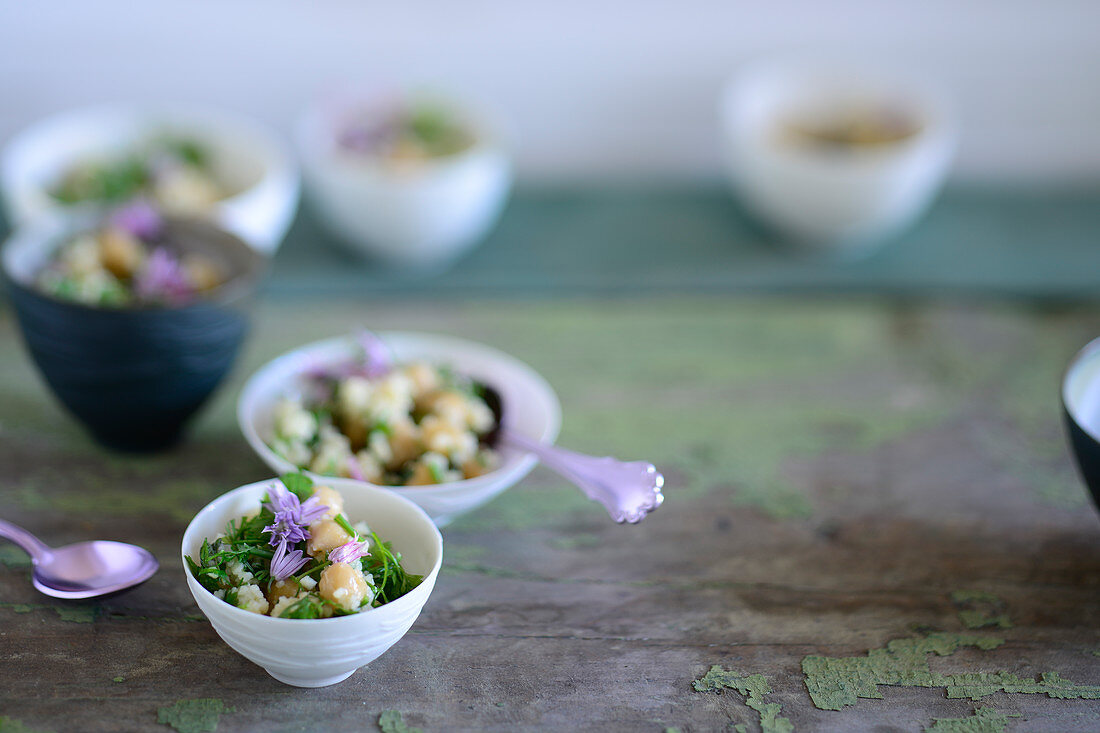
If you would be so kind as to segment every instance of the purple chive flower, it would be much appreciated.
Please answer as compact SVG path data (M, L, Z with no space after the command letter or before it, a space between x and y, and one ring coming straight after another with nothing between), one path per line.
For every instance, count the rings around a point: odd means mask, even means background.
M274 552L270 567L270 572L273 578L278 581L284 580L295 574L309 562L309 558L304 557L302 551L297 549L288 550L288 541L284 538L279 541Z
M180 304L191 298L195 291L186 276L180 261L167 250L163 248L156 248L135 277L134 285L135 291L139 298L143 300L173 304Z
M149 240L159 236L163 226L163 220L159 213L148 201L138 198L116 209L111 215L109 221L112 226L121 229L142 240Z
M269 501L264 505L274 513L274 524L265 527L263 531L271 533L270 544L274 546L281 542L294 544L310 538L308 526L322 517L329 509L315 497L311 497L304 502L300 502L298 496L286 489L280 482L275 482L269 491Z
M347 462L347 469L351 477L351 478L362 481L366 480L358 461L355 456L349 456Z
M330 551L328 555L328 561L335 563L349 563L357 559L369 554L369 541L358 541L352 540Z
M383 376L391 370L393 365L392 353L383 341L371 331L363 330L358 334L357 338L363 350L363 363L362 367L363 375L372 379Z
M355 336L362 350L362 355L357 359L330 366L319 362L307 365L303 372L307 378L324 381L339 380L354 376L359 376L374 379L384 376L393 369L393 356L391 350L377 335L365 329Z

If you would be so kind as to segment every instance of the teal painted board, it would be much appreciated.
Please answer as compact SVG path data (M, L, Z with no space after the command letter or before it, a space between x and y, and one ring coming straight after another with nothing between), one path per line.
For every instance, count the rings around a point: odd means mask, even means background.
M496 230L482 244L447 272L428 274L393 271L348 253L322 228L307 200L273 265L267 291L292 296L539 297L559 295L609 295L764 292L860 293L925 296L946 294L1064 299L1100 297L1100 187L1065 190L949 188L912 230L859 260L807 253L784 245L745 216L721 185L661 187L635 186L517 190Z
M344 252L320 227L307 202L274 265L270 287L280 292L309 295L406 294L434 296L601 295L645 293L736 292L861 292L912 295L965 294L1059 298L1100 297L1100 189L1051 191L959 188L948 190L914 229L862 259L848 260L803 252L784 246L748 220L721 186L686 188L607 188L518 191L497 228L481 246L443 275L419 276L388 271Z

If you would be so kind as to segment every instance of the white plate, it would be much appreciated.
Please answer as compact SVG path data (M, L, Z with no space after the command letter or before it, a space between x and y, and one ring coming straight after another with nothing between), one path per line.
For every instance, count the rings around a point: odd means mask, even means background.
M398 363L419 360L451 366L457 372L492 386L502 397L504 422L510 430L547 444L555 442L560 426L560 403L550 385L530 367L509 355L487 346L448 336L410 332L384 332L377 334L392 350ZM299 395L304 385L301 375L312 367L345 363L361 353L354 337L340 337L307 345L278 357L261 368L247 381L238 402L238 421L245 438L265 463L279 474L299 469L271 450L264 440L272 434L272 411L280 398ZM500 450L501 464L497 469L477 478L428 486L391 487L423 508L439 526L444 526L457 516L484 504L525 477L538 461L533 455L503 446ZM367 482L309 474L317 480L342 491L344 486L371 485Z

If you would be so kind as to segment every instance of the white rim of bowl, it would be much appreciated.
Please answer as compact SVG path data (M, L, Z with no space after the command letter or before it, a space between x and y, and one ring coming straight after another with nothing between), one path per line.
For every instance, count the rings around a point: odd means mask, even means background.
M439 529L423 509L413 502L388 488L365 483L359 488L387 493L412 510L433 530L433 548L436 558L431 570L423 575L421 583L415 588L399 598L365 612L321 619L289 619L250 612L232 605L218 598L198 582L190 572L186 560L188 539L196 522L204 515L217 513L215 506L233 496L253 491L258 488L268 486L279 478L272 478L241 486L217 497L197 512L185 530L181 544L180 561L190 588L192 583L216 601L223 603L229 611L240 619L259 620L254 622L263 624L310 623L341 624L355 623L357 619L367 618L387 609L401 610L408 606L424 606L431 591L426 589L432 586L442 566L443 556L443 540ZM381 538L385 541L394 541L393 538ZM419 601L421 595L426 597Z
M1070 394L1071 387L1075 384L1074 376L1076 371L1085 363L1092 359L1097 358L1100 351L1100 336L1087 343L1076 352L1069 362L1063 374L1061 396L1064 409L1068 415L1078 427L1095 441L1100 442L1100 435L1095 434L1092 428L1085 425L1079 416L1080 405Z
M526 363L496 348L477 342L447 335L413 331L384 331L375 333L383 342L393 337L415 337L450 342L463 348L474 349L516 368L541 387L549 405L548 425L543 435L536 438L539 442L552 446L560 430L561 416L560 401L548 381ZM338 345L348 344L353 337L339 336L312 342L284 353L265 363L250 376L241 391L237 405L238 424L247 441L264 463L270 466L272 461L281 464L292 465L272 450L263 439L249 415L245 413L246 398L255 390L263 373L312 350L323 350ZM333 477L294 467L315 481L325 481L335 478L408 495L446 490L459 491L482 482L503 470L503 465L476 478L421 486L387 486L349 477ZM532 453L516 450L520 458L513 470L528 471L538 460Z
M871 164L902 155L925 145L942 145L952 151L955 145L956 131L946 94L932 81L909 71L882 66L871 59L846 58L826 59L800 55L791 57L765 57L752 60L742 66L723 84L718 106L723 135L727 141L744 136L735 120L743 87L756 78L768 75L801 77L847 74L857 81L862 80L882 92L888 87L897 92L896 97L903 97L924 117L922 126L912 135L894 143L850 151L842 160L782 146L772 148L775 155L832 168L842 164L854 167Z
M61 111L36 120L23 127L5 143L0 151L0 180L5 188L14 188L17 181L12 170L12 156L30 140L43 134L43 129L71 123L75 119L88 116L130 118L153 123L152 128L158 119L168 123L186 125L190 122L210 125L211 129L230 127L245 131L249 137L258 140L265 153L261 175L250 185L215 202L213 207L231 206L246 199L264 186L278 180L298 181L298 172L294 156L285 142L273 131L251 117L215 107L159 103L122 102L91 105ZM38 182L32 182L36 190L44 195L49 196ZM71 208L61 204L56 205L63 209Z

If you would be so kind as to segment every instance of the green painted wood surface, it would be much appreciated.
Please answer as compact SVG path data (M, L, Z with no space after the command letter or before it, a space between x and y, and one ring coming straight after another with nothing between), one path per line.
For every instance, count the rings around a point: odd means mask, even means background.
M335 296L406 294L431 297L497 297L655 293L801 292L884 293L914 295L971 294L1053 298L1100 297L1100 188L1061 191L958 188L947 190L914 229L865 258L852 261L790 250L746 220L720 185L691 188L628 188L519 190L494 233L446 276L419 276L374 269L341 250L320 227L307 204L274 264L269 293Z
M714 730L787 721L798 731L921 730L938 720L975 719L978 706L1013 731L1095 730L1100 724L1100 701L994 691L974 702L933 683L978 673L1031 680L1055 672L1078 692L1100 684L1100 521L1073 472L1058 425L1058 384L1063 366L1075 349L1100 331L1096 310L943 303L908 304L874 299L772 300L691 297L430 302L267 297L259 308L256 331L235 376L198 420L189 441L163 456L129 457L102 452L51 400L20 347L10 313L0 311L0 496L4 515L57 544L100 536L138 541L154 550L165 569L141 589L94 604L60 603L35 594L19 551L0 544L0 730L165 731L157 718L210 720L216 706L217 731L314 731L320 721L349 730L372 730L385 710L426 730ZM667 504L638 527L618 527L574 489L543 469L484 508L445 529L446 566L424 613L401 644L339 686L314 691L284 687L224 645L192 604L178 563L179 537L192 514L213 496L268 474L237 433L232 408L245 374L289 347L361 326L448 332L493 344L532 364L558 389L565 410L561 443L587 451L654 460L668 476ZM831 686L860 672L865 685L891 678L906 685L864 688L882 698L839 696ZM918 654L924 642L895 645L873 673L858 659L896 639L924 639L947 656ZM715 664L756 693L697 684Z
M514 195L499 225L486 241L444 274L405 272L382 268L348 252L321 227L306 201L273 265L265 291L279 296L344 297L411 295L430 298L596 296L640 294L787 293L1002 296L1060 300L1100 298L1100 188L1089 186L1066 189L956 187L945 190L925 217L911 230L868 255L855 259L823 255L791 247L749 221L720 184L664 187L641 183L635 186L548 189L522 187Z

